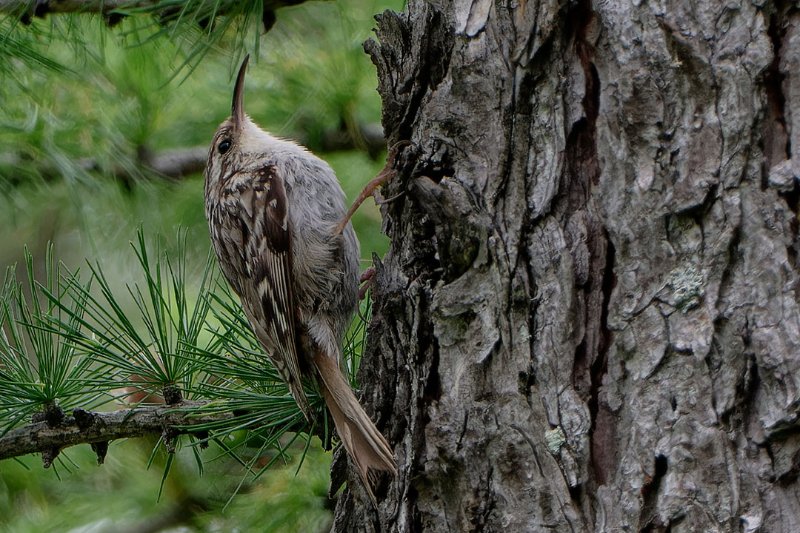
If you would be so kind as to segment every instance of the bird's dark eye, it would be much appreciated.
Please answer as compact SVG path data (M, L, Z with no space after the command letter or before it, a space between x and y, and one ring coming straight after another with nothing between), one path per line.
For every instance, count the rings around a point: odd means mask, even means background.
M217 149L220 154L224 154L229 151L230 148L232 143L230 139L224 139L218 144Z

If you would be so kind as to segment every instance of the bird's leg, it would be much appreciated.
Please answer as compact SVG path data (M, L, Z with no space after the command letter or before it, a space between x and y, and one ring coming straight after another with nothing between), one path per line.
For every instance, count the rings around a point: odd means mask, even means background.
M340 235L355 212L366 199L368 197L374 194L378 188L398 173L394 167L397 155L402 148L411 144L409 141L401 141L390 147L386 164L376 177L366 185L350 208L347 213L334 230L334 235Z
M374 283L376 272L375 267L370 267L361 274L359 281L360 288L359 289L358 296L359 300L363 300L365 298L367 291L371 288Z

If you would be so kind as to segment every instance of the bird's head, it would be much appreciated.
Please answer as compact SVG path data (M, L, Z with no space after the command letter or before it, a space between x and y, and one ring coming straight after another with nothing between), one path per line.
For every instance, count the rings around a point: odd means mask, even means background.
M231 116L222 123L215 133L209 152L206 170L206 186L216 180L223 179L243 169L254 156L264 152L265 147L270 141L271 137L257 126L244 112L244 85L246 69L249 59L249 53L244 59L238 73L233 95Z

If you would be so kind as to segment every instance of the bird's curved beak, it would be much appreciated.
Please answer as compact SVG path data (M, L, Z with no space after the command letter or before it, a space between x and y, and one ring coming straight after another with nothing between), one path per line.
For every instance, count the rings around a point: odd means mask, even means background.
M239 129L244 124L245 116L243 101L244 91L244 82L246 70L249 59L249 54L247 54L243 61L238 74L234 90L232 104L232 110L231 114L233 123L235 129Z

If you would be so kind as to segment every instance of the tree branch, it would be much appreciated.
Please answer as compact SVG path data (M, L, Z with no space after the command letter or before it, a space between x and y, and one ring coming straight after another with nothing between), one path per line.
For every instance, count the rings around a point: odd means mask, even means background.
M140 148L138 156L139 163L142 167L164 177L176 179L202 172L205 168L208 156L208 145L174 149L156 153L145 147ZM367 151L371 157L377 157L386 147L383 130L380 124L362 124L355 133L340 129L325 130L318 146L310 146L324 152L359 149ZM79 164L83 170L90 171L100 170L99 164L91 158L79 159ZM130 177L130 170L122 167L113 170L113 174L118 178L123 179ZM313 144L310 139L300 137L297 141L306 146Z
M174 10L174 5L169 4L165 5L163 0L38 0L34 1L28 0L0 0L0 13L13 14L28 13L35 16L42 17L48 14L68 13L105 14L116 12L123 12L132 10L151 11L165 11ZM283 6L294 5L302 2L304 0L273 0L265 2L265 6L273 10ZM221 4L221 8L215 12L219 15L224 15L233 2Z
M62 0L51 2L47 1L13 0L0 0L0 13L17 14L32 11L38 16L43 16L48 13L109 13L116 10L125 9L152 8L158 4L158 0L142 0L138 1L132 0Z
M161 176L172 179L178 179L193 174L202 173L206 166L208 155L208 146L199 146L195 147L168 150L158 153L153 153L148 150L140 150L138 163L141 167ZM90 172L102 170L99 163L91 158L87 158L77 161L83 170ZM112 174L119 179L128 179L132 177L130 169L120 166L111 170Z
M156 153L145 147L141 147L137 154L136 163L140 169L168 179L178 180L194 174L201 174L206 166L208 154L208 145L184 148L170 149ZM378 124L367 124L359 127L356 139L352 133L341 130L328 130L324 132L318 146L310 146L322 152L345 150L366 150L371 157L376 158L386 148L382 127ZM99 160L87 157L78 159L74 162L80 170L87 172L107 173L117 179L125 181L134 178L130 167L125 165L116 165L109 169L103 167ZM4 165L14 167L31 166L33 162L16 154L0 153L0 166ZM53 165L39 163L36 168L40 175L47 179L58 179L62 171ZM301 138L297 140L306 146L312 144L309 139Z
M110 441L118 439L142 437L148 435L165 435L168 439L179 435L199 432L189 426L225 421L234 417L233 411L215 412L199 412L198 409L208 404L207 401L184 401L174 405L160 405L123 409L111 412L91 412L80 409L74 410L72 415L65 417L59 425L51 425L44 421L38 421L12 430L0 437L0 460L35 453L41 453L45 467L50 465L61 449L80 444L92 444L101 463L105 454L102 446Z

